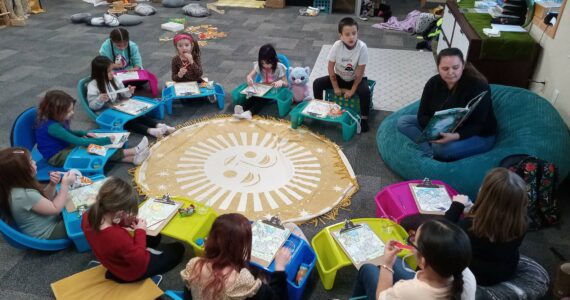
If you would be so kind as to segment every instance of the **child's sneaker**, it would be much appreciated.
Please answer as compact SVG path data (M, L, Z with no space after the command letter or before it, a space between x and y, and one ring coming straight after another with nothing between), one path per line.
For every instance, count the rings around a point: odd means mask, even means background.
M241 115L244 111L242 106L240 105L235 105L234 110L234 115Z
M141 165L148 157L150 154L150 150L149 152L148 148L146 149L140 153L135 154L133 161L133 164L137 166Z
M251 111L248 110L240 114L234 114L233 117L239 119L253 120L252 119L252 115Z
M164 134L168 135L173 133L177 129L174 127L169 126L163 123L158 123L156 127L162 129L163 133Z
M137 154L142 152L143 150L148 149L149 143L148 139L145 135L135 148L135 153Z
M152 136L158 139L162 138L164 134L164 130L161 128L149 128L147 132Z

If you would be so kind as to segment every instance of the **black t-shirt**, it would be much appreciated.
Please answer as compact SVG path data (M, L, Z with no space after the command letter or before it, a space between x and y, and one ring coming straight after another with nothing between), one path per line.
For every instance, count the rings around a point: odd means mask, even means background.
M519 248L524 238L524 235L514 240L503 242L493 242L486 238L476 236L471 230L473 219L468 217L461 220L459 218L464 209L464 205L458 202L453 202L450 208L445 214L445 218L455 223L467 233L470 239L472 248L472 259L469 267L476 279L478 285L489 286L508 280L515 272L519 261Z
M477 79L464 74L453 89L449 90L446 83L443 80L440 75L433 76L426 84L424 88L419 109L417 115L419 124L424 129L436 111L452 108L462 107L466 107L469 101L479 94L484 91L489 91L468 118L456 131L460 135L460 139L465 139L474 136L491 136L496 134L497 126L496 119L493 111L490 88L486 82Z

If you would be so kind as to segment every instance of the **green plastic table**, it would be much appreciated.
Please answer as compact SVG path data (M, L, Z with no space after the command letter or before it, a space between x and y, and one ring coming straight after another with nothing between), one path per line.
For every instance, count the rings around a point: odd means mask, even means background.
M183 217L178 213L174 216L166 226L162 229L161 234L186 242L191 245L195 252L196 257L202 255L204 251L204 245L198 245L196 242L197 239L204 239L209 233L213 223L217 217L217 213L211 208L207 206L207 212L204 214L199 214L195 211L191 216ZM172 199L183 203L183 209L193 204L197 210L199 206L203 205L202 203L188 199L183 197L173 196Z
M303 113L303 111L310 101L306 101L299 104L292 110L290 114L291 124L291 128L295 129L302 124L305 118L310 118L328 122L339 123L342 127L342 136L344 141L349 141L353 137L357 130L357 123L360 122L360 115L353 110L349 108L343 108L345 111L339 116L329 116L322 118L318 116L310 114Z
M333 287L337 271L343 267L353 265L352 261L348 257L329 232L341 229L344 225L344 221L337 224L329 226L325 228L315 235L311 242L317 256L317 269L325 290L329 290ZM367 223L374 232L379 236L382 241L386 243L391 240L396 240L405 243L408 235L404 229L396 223L388 219L378 218L360 218L351 220L354 224ZM411 256L405 260L412 268L416 267L415 257ZM403 250L397 255L401 257L410 254L410 250Z
M291 91L284 87L279 88L273 88L268 91L263 97L258 97L269 100L274 100L277 102L279 115L280 117L284 117L288 114L291 109L291 106L293 102L293 95ZM234 104L240 105L244 103L246 99L246 95L240 93L247 87L247 83L243 83L236 88L232 92L232 100Z

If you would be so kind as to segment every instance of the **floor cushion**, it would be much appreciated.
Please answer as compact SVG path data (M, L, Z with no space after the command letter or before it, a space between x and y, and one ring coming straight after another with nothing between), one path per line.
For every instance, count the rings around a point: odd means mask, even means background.
M156 9L152 6L147 4L143 4L139 3L135 8L135 13L142 16L146 16L151 15L156 13Z
M163 6L165 7L172 8L176 8L184 6L184 0L163 0L162 3Z
M182 8L185 14L194 17L205 17L210 15L209 10L206 8L197 3L190 3Z
M528 154L555 163L559 170L559 183L570 173L570 136L568 128L554 107L545 99L525 89L496 85L491 85L494 112L496 116L498 125L498 132L495 146L488 152L476 155L453 162L440 162L427 157L422 157L421 152L417 145L397 130L397 121L400 116L410 114L416 114L419 106L419 100L388 116L382 123L377 132L377 143L380 154L389 168L406 180L419 179L426 177L439 180L449 184L460 193L467 194L471 199L475 199L482 180L488 171L497 166L504 157L514 154Z
M118 17L118 20L121 26L132 26L140 24L143 22L143 18L139 16L125 14Z
M92 16L90 13L79 13L72 15L70 18L71 22L76 24L81 23L86 23L91 20Z
M476 295L476 300L495 300L518 299L540 299L548 292L550 279L548 273L540 264L529 258L521 255L516 272L512 278L505 282L491 286L477 286Z

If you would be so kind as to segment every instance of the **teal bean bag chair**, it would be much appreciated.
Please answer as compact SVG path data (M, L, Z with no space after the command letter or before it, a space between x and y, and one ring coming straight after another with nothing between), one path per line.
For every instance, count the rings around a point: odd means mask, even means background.
M500 161L507 156L515 154L528 154L554 163L558 168L558 184L570 173L570 134L568 128L554 107L545 99L525 89L498 85L491 85L493 105L498 125L497 139L493 149L488 152L476 155L452 162L442 162L426 157L421 157L422 152L415 143L397 130L397 121L400 116L410 114L416 114L419 106L419 100L388 116L382 123L377 132L377 143L380 154L389 168L406 180L427 178L445 181L460 193L467 194L471 199L475 199L484 176L490 169L499 166Z

